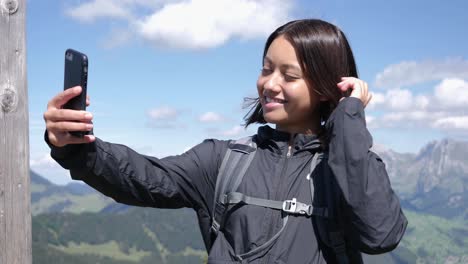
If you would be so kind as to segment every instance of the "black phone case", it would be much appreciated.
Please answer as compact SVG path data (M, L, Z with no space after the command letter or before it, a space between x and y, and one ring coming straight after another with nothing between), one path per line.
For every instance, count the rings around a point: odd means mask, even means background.
M86 110L87 81L88 74L88 59L86 55L82 53L72 49L67 49L65 53L65 61L64 86L64 90L77 86L82 86L82 93L79 95L69 100L63 107L67 109L82 110ZM78 137L82 137L89 132L85 131L74 131L69 133Z

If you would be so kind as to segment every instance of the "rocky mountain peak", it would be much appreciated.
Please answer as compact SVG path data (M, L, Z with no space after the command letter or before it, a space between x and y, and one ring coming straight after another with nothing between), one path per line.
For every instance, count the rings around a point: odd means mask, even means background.
M416 158L416 162L421 164L420 175L418 182L418 190L424 192L429 192L437 186L443 186L453 191L459 191L463 192L464 186L464 181L461 179L468 179L468 142L460 141L446 138L441 140L431 142L421 149ZM461 184L457 186L452 184L458 183Z

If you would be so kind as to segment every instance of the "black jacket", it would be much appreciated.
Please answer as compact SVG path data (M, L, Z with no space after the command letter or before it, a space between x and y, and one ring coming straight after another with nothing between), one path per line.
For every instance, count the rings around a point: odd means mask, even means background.
M83 181L118 202L132 205L165 208L191 207L196 211L202 235L206 244L210 244L209 228L217 173L229 142L211 139L205 141L182 154L159 159L139 154L124 145L114 144L97 139L93 144L69 145L62 148L51 147L51 156L63 167L70 170L73 179ZM344 226L348 254L353 264L362 262L360 252L374 254L386 252L395 248L403 236L407 221L401 210L399 200L391 188L384 164L378 156L369 150L372 145L372 138L366 127L363 105L359 99L350 97L341 101L328 120L327 125L331 135L328 153L329 157L327 164L321 163L323 175L332 175L339 197L338 209ZM306 179L313 152L317 151L316 136L299 134L292 135L264 126L259 128L254 138L258 146L257 153L240 186L238 191L250 196L280 201L295 198L304 203L311 203L310 189ZM219 234L209 251L209 263L235 263L234 252L238 254L246 252L264 243L282 227L281 211L245 204L229 211L223 230ZM308 216L290 216L286 228L271 249L249 258L247 263L332 263L336 261L331 250L319 240L317 226ZM288 158L288 142L292 136L294 143ZM321 179L316 176L316 189L320 190Z

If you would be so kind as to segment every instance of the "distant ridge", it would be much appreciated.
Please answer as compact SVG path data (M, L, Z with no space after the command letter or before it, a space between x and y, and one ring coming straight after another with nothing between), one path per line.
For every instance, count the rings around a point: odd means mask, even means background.
M85 184L76 182L68 184L64 186L54 184L49 181L35 172L31 170L30 173L31 182L30 186L31 192L31 206L32 214L35 215L43 213L60 212L71 212L75 213L88 212L98 212L110 204L115 202L111 199L106 197Z
M386 164L388 173L393 187L397 192L402 200L402 204L406 206L410 209L449 218L459 217L464 218L468 218L468 142L446 138L438 141L432 141L427 144L416 154L402 154L386 149L379 148L380 152L376 151L382 158Z

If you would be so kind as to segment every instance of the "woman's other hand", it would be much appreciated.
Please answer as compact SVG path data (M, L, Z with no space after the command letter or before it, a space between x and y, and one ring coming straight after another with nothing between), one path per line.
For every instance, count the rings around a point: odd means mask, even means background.
M47 106L47 109L43 116L45 121L49 140L51 144L58 147L62 147L69 144L80 144L93 142L96 138L92 135L86 135L82 137L73 136L68 132L73 131L89 131L93 128L92 121L92 114L89 112L80 110L62 109L63 106L71 99L81 93L82 87L78 86L66 90L58 94L50 100ZM85 104L89 107L90 101L88 96Z
M350 96L350 97L354 97L360 99L365 107L367 106L367 105L370 101L372 97L372 93L370 93L368 89L368 85L366 82L354 77L342 77L341 82L337 84L338 88L344 93L345 92L349 90L347 89L352 89ZM344 99L344 97L339 100L340 101Z

